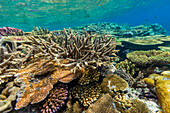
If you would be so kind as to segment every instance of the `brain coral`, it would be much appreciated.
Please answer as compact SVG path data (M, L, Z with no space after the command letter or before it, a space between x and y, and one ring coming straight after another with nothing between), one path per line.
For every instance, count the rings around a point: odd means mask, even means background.
M157 50L151 50L147 51L135 51L131 53L129 53L127 54L127 58L134 63L140 66L145 67L149 65L153 65L166 64L170 64L170 52L168 52Z

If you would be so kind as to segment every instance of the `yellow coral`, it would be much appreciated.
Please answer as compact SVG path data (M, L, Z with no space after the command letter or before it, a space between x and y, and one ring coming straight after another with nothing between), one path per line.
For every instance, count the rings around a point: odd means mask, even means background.
M149 87L154 87L155 85L154 80L150 78L144 78L143 80L147 85Z
M157 74L153 74L149 75L149 78L145 78L145 82L146 81L151 79L155 81L154 82L156 89L156 94L158 98L158 102L159 102L161 107L163 111L163 113L170 113L170 76L167 76L167 72L164 72L161 74L166 76L162 76ZM146 83L150 84L150 80L149 82ZM151 84L153 84L152 82Z
M160 74L164 76L169 76L170 78L170 70L166 71L164 71Z
M163 111L163 113L170 113L170 76L169 78L165 76L158 76L155 78L156 84L156 94L158 98L160 105Z

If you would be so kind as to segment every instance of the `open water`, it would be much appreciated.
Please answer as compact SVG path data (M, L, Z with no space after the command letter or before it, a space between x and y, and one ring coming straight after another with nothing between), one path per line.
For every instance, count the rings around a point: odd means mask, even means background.
M128 24L132 25L149 24L158 23L164 27L168 31L170 31L170 14L169 12L170 8L170 4L169 0L0 0L0 27L6 26L19 28L24 30L31 31L34 26L42 26L46 27L50 30L58 29L62 29L65 27L69 27L78 26L91 23L104 22L113 22L121 24Z

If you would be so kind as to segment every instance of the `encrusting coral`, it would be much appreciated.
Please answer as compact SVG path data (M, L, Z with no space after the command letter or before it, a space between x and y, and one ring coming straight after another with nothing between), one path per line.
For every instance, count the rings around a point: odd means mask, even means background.
M88 106L92 103L97 100L100 95L101 89L98 83L90 83L92 84L84 85L79 85L75 86L72 90L72 94L73 98L75 98L79 99L79 100L83 106L87 107Z
M127 54L127 58L132 62L138 65L139 66L145 67L146 66L151 65L168 64L166 65L170 64L170 52L168 52L157 50L151 50L147 51L135 51L131 53L129 53Z
M41 112L42 113L47 113L54 112L52 113L59 111L65 104L65 100L67 99L68 91L68 86L65 84L57 84L57 86L55 88L51 90L49 95L47 96L46 100L42 102L42 106L39 108Z

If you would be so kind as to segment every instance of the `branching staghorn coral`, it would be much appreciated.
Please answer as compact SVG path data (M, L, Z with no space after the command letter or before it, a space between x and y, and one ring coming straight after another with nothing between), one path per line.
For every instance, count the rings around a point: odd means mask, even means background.
M49 34L51 32L46 28L42 27L38 26L40 27L34 27L34 30L32 32L33 35L42 35Z
M8 82L10 83L6 84L6 87L2 92L0 96L0 112L3 112L1 111L5 112L9 112L13 109L12 105L12 101L15 101L16 100L17 92L19 89L19 87L14 86L14 83L12 82Z
M65 58L68 62L64 64L58 64L62 67L70 67L74 73L75 73L77 69L81 69L81 70L85 69L86 66L90 67L94 69L99 66L103 65L110 61L114 60L116 55L115 53L119 51L117 50L115 50L116 45L115 44L115 39L108 35L103 35L105 36L98 37L95 35L91 35L86 32L86 29L85 31L85 35L81 35L81 36L72 34L71 29L69 29L69 33L68 35L65 29L64 30L65 37L62 37L62 39L59 45L49 38L49 40L48 42L43 40L39 38L39 41L38 41L33 37L27 37L31 40L32 40L34 50L40 51L39 55L40 54L44 53L43 54L53 59L59 63L59 61L65 60ZM111 55L113 56L115 57L111 57Z
M24 54L21 52L16 50L18 49L14 47L15 48L14 51L10 48L8 44L7 43L6 50L4 47L0 47L0 56L1 54L0 63L0 84L6 82L8 82L7 78L8 80L10 77L14 77L14 76L17 72L18 69L20 69L24 62L28 60L32 52L33 51L29 51L28 54Z

